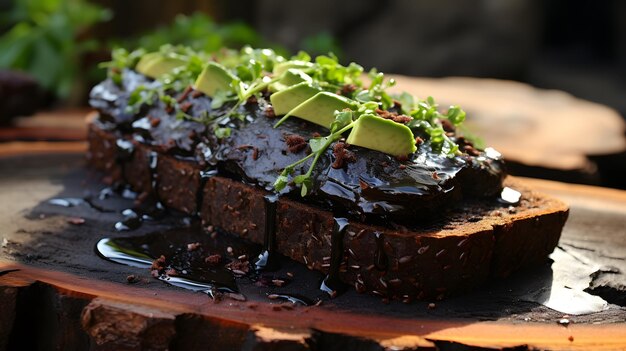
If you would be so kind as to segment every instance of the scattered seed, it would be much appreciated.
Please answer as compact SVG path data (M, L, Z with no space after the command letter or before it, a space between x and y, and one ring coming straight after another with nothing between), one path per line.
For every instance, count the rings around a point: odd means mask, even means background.
M201 245L201 243L197 242L193 243L191 243L187 244L187 251L189 251L189 252L197 250Z
M76 217L70 217L68 218L67 219L67 223L75 225L81 225L85 223L85 219L84 218Z
M284 286L285 282L284 280L278 279L273 279L272 282L275 286L281 287Z
M398 261L400 264L405 264L411 261L412 260L412 256L409 255L401 257Z
M353 259L358 261L358 258L353 250L349 248L348 251L349 254Z

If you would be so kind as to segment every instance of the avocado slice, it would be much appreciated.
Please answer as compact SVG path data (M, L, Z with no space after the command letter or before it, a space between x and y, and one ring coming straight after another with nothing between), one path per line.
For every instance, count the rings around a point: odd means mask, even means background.
M305 101L309 99L321 91L320 89L311 86L306 82L302 82L270 95L270 100L273 106L276 115L284 115Z
M279 63L276 64L273 69L273 73L276 75L280 75L289 69L305 70L313 67L313 63L304 61L297 60L293 60L291 61L287 61Z
M415 138L412 132L407 126L370 114L365 114L358 118L346 141L348 144L355 145L383 152L395 156L405 156L416 151Z
M312 78L308 75L300 70L294 69L289 69L284 72L284 76L277 82L271 85L270 88L274 92L283 90L289 87L299 83L305 82L309 83L312 82Z
M144 71L146 66L154 59L162 56L162 54L158 52L149 52L151 53L147 53L140 58L135 67L136 72L140 72Z
M183 66L186 64L183 60L162 55L159 53L153 53L157 55L145 54L138 63L136 67L136 71L148 77L155 79L163 75L171 72L175 69Z
M328 92L320 92L293 109L288 114L301 118L330 129L331 124L334 122L335 118L334 111L341 111L347 108L352 109L356 109L355 103L348 99L342 96Z
M232 90L231 82L239 79L231 73L223 66L215 62L209 62L196 80L194 86L195 89L202 92L208 96L214 96L218 90Z

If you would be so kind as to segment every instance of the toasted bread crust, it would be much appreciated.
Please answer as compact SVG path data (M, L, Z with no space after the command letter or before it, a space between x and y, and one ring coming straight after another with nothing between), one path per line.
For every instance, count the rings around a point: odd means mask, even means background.
M505 184L523 192L520 204L512 208L494 201L469 201L450 213L444 220L425 226L410 229L382 227L351 221L343 238L343 262L339 270L340 278L361 292L370 292L381 296L406 300L438 298L465 291L483 283L491 277L505 277L517 270L545 263L548 256L555 248L568 215L568 207L562 202L530 190L517 180L509 178ZM148 146L136 143L131 157L120 158L115 142L118 136L91 123L89 127L89 145L88 160L91 166L104 172L110 181L127 183L135 190L156 197L168 207L190 214L199 214L205 226L212 225L250 241L262 244L264 239L265 217L263 197L269 192L232 179L216 176L203 180L200 175L202 167L197 163L158 153ZM333 232L333 217L332 212L282 197L278 204L276 223L276 242L278 252L310 267L328 274Z

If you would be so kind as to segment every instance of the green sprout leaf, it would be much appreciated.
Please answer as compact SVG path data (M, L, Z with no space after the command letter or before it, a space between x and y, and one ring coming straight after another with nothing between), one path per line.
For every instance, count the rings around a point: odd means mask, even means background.
M218 109L222 107L225 103L230 102L237 100L237 98L232 92L225 90L220 90L216 92L211 101L211 108L214 109Z
M328 140L328 137L319 137L317 138L313 138L309 140L309 145L311 149L311 151L315 153L322 149L325 144Z
M226 138L230 136L231 134L231 128L227 127L219 127L215 129L215 135L220 139Z
M309 62L311 61L311 57L307 52L303 51L299 51L296 55L292 56L291 60L294 61L298 61Z
M396 100L398 100L401 104L401 108L403 113L409 115L414 109L415 105L415 101L414 97L410 94L406 92L404 92L399 95L400 96L396 96Z
M460 125L465 120L466 114L459 106L451 106L448 111L447 110L446 116L449 121L456 126Z
M353 121L353 111L349 110L345 110L343 111L335 111L335 119L333 123L332 123L330 127L331 131L332 132L336 131L344 127Z
M278 192L282 191L287 185L289 181L289 180L287 176L282 174L278 176L274 183L274 189Z

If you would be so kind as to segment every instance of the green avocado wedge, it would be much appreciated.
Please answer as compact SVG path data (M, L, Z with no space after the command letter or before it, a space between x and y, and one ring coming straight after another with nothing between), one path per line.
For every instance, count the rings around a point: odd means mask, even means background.
M289 69L306 70L314 67L314 63L304 61L296 60L289 61L278 63L274 66L273 71L274 75L278 76L282 74Z
M205 67L194 83L194 88L210 97L214 96L217 91L222 90L232 90L231 84L235 81L239 81L239 79L231 73L223 66L215 62L209 62Z
M320 92L296 107L288 113L288 115L298 117L329 129L335 118L335 111L341 111L345 109L356 109L356 104L352 101L342 96L328 92Z
M302 82L275 93L270 96L270 100L273 106L276 115L285 115L300 104L314 96L322 90L311 86L306 82Z
M162 54L158 52L149 52L151 53L147 53L140 58L135 67L135 70L140 73L144 71L150 62L155 59L162 56Z
M416 151L415 138L412 132L407 126L370 114L366 114L357 119L346 141L349 145L354 145L386 153L395 156L405 156Z
M155 79L173 71L174 69L185 66L186 63L180 59L165 56L159 53L150 53L143 56L135 67L136 71L148 77Z
M289 87L303 82L310 83L312 82L312 78L308 75L300 70L294 69L289 69L284 72L282 78L277 82L269 86L271 91L275 92L287 89Z

